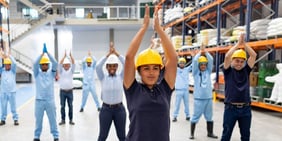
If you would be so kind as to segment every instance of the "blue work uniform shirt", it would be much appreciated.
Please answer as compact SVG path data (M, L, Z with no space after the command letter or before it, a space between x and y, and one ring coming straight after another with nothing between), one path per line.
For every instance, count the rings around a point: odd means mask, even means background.
M100 61L98 63L96 67L96 72L99 79L101 83L101 97L102 101L108 104L114 104L121 103L123 98L123 70L122 70L118 72L113 76L110 76L108 72L104 72L103 70L103 66L105 63L107 59L106 57L102 57ZM118 67L123 68L124 62L124 57L122 56L120 56L118 57L122 65Z
M42 71L40 67L42 66L39 63L42 56L39 56L36 60L34 64L34 68L33 68L35 80L36 88L36 99L41 100L54 100L54 81L57 69L57 65L58 65L57 61L50 55L48 55L49 58L51 62L51 64L49 64L49 69L45 72Z
M181 90L185 89L188 90L189 84L189 73L192 69L192 65L189 66L182 69L179 66L177 69L176 80L175 85L175 89L177 90Z
M96 58L93 56L91 56L92 60L92 62L90 66L89 67L87 66L86 57L82 60L84 60L83 64L82 68L83 66L83 84L89 85L93 84L91 85L94 85L94 77L96 65Z
M3 68L0 69L1 77L1 92L4 93L16 92L16 62L14 58L15 57L9 56L10 59L12 63L11 64L11 69L9 70L5 70L5 69L4 65Z
M199 64L198 60L201 54L199 52L193 59L192 66L192 72L194 80L194 90L193 94L195 99L211 99L212 97L212 89L211 76L213 64L213 59L211 55L207 52L205 54L208 60L207 66L206 70L202 71L201 72L199 68Z

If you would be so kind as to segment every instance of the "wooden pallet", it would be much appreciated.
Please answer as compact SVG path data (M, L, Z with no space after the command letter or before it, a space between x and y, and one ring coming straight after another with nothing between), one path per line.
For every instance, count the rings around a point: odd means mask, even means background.
M264 98L263 101L265 103L269 104L274 105L276 102L268 98Z
M282 107L282 102L278 102L271 100L268 98L264 98L263 101L264 103L276 106Z
M251 96L251 101L255 102L259 102L260 98L259 96Z

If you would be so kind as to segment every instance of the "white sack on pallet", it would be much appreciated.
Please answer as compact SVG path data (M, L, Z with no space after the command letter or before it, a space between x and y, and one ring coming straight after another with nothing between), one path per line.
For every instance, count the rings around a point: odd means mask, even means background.
M268 19L260 19L258 20L253 21L249 24L252 26L263 25L268 25L268 23L272 20Z
M272 19L269 23L270 27L272 25L280 24L280 26L282 22L282 18L275 18L277 19Z
M276 63L276 66L279 71L279 73L273 76L268 76L264 79L268 82L270 82L274 83L274 84L271 95L270 100L276 101L278 104L278 102L282 102L282 84L281 86L282 80L282 63L278 63L277 65Z

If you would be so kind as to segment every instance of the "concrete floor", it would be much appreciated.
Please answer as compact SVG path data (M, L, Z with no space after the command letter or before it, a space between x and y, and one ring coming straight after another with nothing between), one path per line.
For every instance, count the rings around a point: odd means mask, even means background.
M75 125L71 125L67 124L62 126L58 126L61 141L92 141L97 140L99 129L98 113L91 95L89 95L87 103L84 112L80 114L79 110L81 101L82 90L78 89L74 91L74 119ZM6 125L0 127L0 141L31 141L33 138L33 134L35 125L34 110L34 95L20 105L18 109L20 126L14 126L11 116L10 114L6 121ZM271 111L253 107L253 118L251 132L251 141L281 141L282 135L282 113L273 112ZM185 120L183 109L181 106L179 118L177 122L171 122L171 134L170 132L171 141L182 141L189 140L190 130L190 126L189 122ZM214 103L214 133L220 137L222 131L223 103L218 101ZM211 139L206 136L206 123L203 116L197 125L195 133L195 141L215 141L221 139ZM47 117L45 114L44 118L43 129L41 137L41 141L50 141L54 139L50 133ZM60 121L58 85L56 83L56 90L55 88L57 108L57 121ZM231 141L240 141L240 133L236 124ZM107 141L117 141L117 139L113 124ZM193 95L190 95L190 112L192 115L193 109ZM173 96L171 109L173 109L175 97ZM34 93L34 91L30 89L24 93ZM97 92L100 91L99 83L97 83ZM128 118L126 123L129 124Z

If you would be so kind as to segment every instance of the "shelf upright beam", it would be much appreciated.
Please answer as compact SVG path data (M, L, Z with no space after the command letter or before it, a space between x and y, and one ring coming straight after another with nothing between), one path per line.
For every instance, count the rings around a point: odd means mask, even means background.
M201 13L198 13L197 16L197 22L198 20L197 25L197 34L200 33L201 27Z
M274 16L273 14L272 19L277 18L278 17L279 9L279 0L275 0L271 1L271 8L274 12L275 10Z
M239 24L240 26L244 25L244 20L245 22L244 18L245 20L244 7L242 0L240 0L240 3L239 14L240 12L239 17Z
M3 37L3 30L2 17L2 12L0 12L0 29L1 27L0 32L1 39L0 40L2 49L4 50L4 46ZM0 9L2 9L2 4L0 4Z
M164 21L165 13L165 5L166 4L162 3L162 25L166 24L165 23Z
M246 42L249 42L250 38L250 24L252 17L252 0L247 0L247 7L246 16L247 14L246 19L246 24L245 22L246 26Z
M175 36L174 35L174 29L175 25L174 23L171 27L171 37ZM171 0L171 7L173 10L174 6L174 2L175 4L174 0Z
M221 10L222 6L221 6L222 4L221 3L217 5L217 46L221 45L220 44L221 30L221 19L222 15ZM220 64L219 60L220 62L219 57L220 59L219 55L220 55L218 51L216 51L215 67L216 75L216 82L218 82L219 78L219 68L220 70L219 65Z
M223 28L226 28L227 24L226 26L227 20L227 14L225 13L223 14L222 15L221 20L222 18L221 23Z
M279 7L279 0L275 0L271 1L271 8L274 12L274 13L271 18L273 19L278 17ZM276 52L275 48L274 47L273 45L272 47L273 51L269 54L268 59L271 60L275 60Z
M186 45L185 44L185 37L187 28L186 28L185 24L185 20L183 20L182 23L182 46ZM182 8L184 9L186 7L186 3L184 0L182 3Z
M9 16L10 18L10 12L8 8L7 11L7 27L9 32L10 30L10 21ZM10 35L10 31L8 34L8 45L11 50L11 44L10 37L11 39Z

